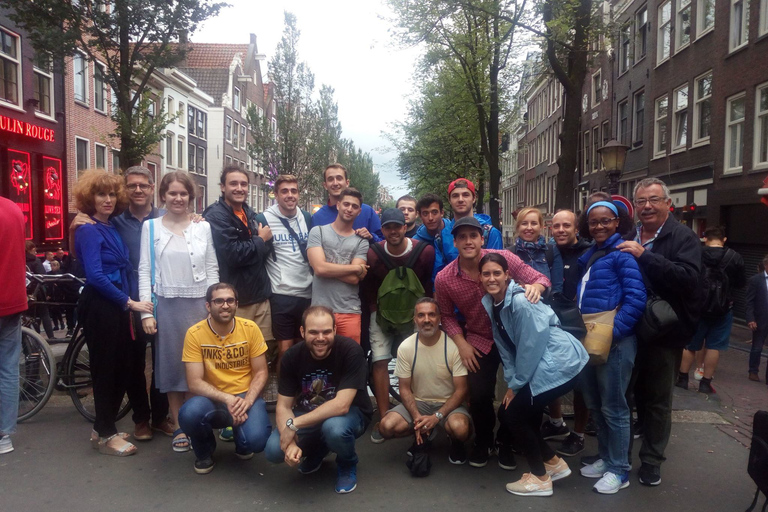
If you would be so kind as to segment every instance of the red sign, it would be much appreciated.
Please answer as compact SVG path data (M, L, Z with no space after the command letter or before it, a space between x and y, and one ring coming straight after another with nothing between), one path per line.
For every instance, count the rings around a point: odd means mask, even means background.
M49 157L43 157L43 167L42 171L43 183L44 227L44 232L45 240L59 240L63 239L63 217L64 213L63 205L62 182L61 160Z
M759 189L758 192L762 197L761 196L761 201L764 205L768 206L768 177L764 179L763 184L763 188Z
M10 166L10 178L11 186L9 199L15 202L19 207L24 215L25 225L25 239L33 239L33 223L32 215L30 157L29 153L8 149L8 155Z
M0 115L0 131L4 131L13 133L27 137L50 142L55 142L55 133L53 129L42 127L34 124L19 120Z
M634 218L634 210L632 202L628 199L621 195L615 194L611 196L614 202L618 202L624 205L628 212L630 218Z

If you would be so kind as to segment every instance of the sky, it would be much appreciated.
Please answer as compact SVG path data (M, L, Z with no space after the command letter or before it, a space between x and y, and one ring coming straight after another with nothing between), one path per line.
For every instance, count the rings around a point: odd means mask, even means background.
M223 9L217 18L209 20L191 37L192 41L212 43L248 43L250 33L256 34L259 53L267 54L267 61L261 65L265 75L276 46L281 39L284 25L284 10L295 14L301 35L299 42L299 59L306 62L315 75L315 90L319 91L321 84L327 84L334 88L343 135L372 157L381 182L395 198L407 192L407 188L397 174L396 154L381 132L391 132L391 123L404 120L409 95L414 91L412 73L420 52L415 48L401 49L389 35L391 13L383 0L286 0L274 2L255 2L251 0L227 0L231 7Z

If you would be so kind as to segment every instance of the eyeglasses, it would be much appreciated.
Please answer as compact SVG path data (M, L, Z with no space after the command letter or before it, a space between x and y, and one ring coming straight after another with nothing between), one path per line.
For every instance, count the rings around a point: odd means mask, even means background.
M589 220L588 223L589 227L594 228L598 226L598 224L602 226L603 227L607 227L614 221L618 219L618 217L614 217L612 218L604 218L597 220Z
M640 198L634 200L634 205L639 208L644 207L646 203L650 203L652 206L656 206L667 200L667 198L654 196L649 198Z
M229 298L225 299L221 298L216 298L211 300L211 303L217 306L221 306L225 304L229 306L234 306L237 302L238 301L234 298Z
M151 184L130 184L125 187L129 190L135 190L139 189L143 191L147 191L151 188Z

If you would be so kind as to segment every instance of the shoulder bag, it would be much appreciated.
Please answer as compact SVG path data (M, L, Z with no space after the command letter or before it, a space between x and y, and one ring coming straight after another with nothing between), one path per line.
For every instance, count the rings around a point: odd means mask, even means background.
M150 255L151 281L151 300L153 307L153 315L156 320L157 318L157 306L158 302L156 292L155 248L154 225L156 219L149 220L149 233Z

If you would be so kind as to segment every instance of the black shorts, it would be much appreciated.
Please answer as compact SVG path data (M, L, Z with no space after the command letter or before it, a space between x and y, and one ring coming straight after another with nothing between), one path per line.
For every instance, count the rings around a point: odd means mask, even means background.
M277 340L301 339L300 330L302 316L304 312L311 304L311 298L305 298L285 295L273 294L270 299L273 337Z

